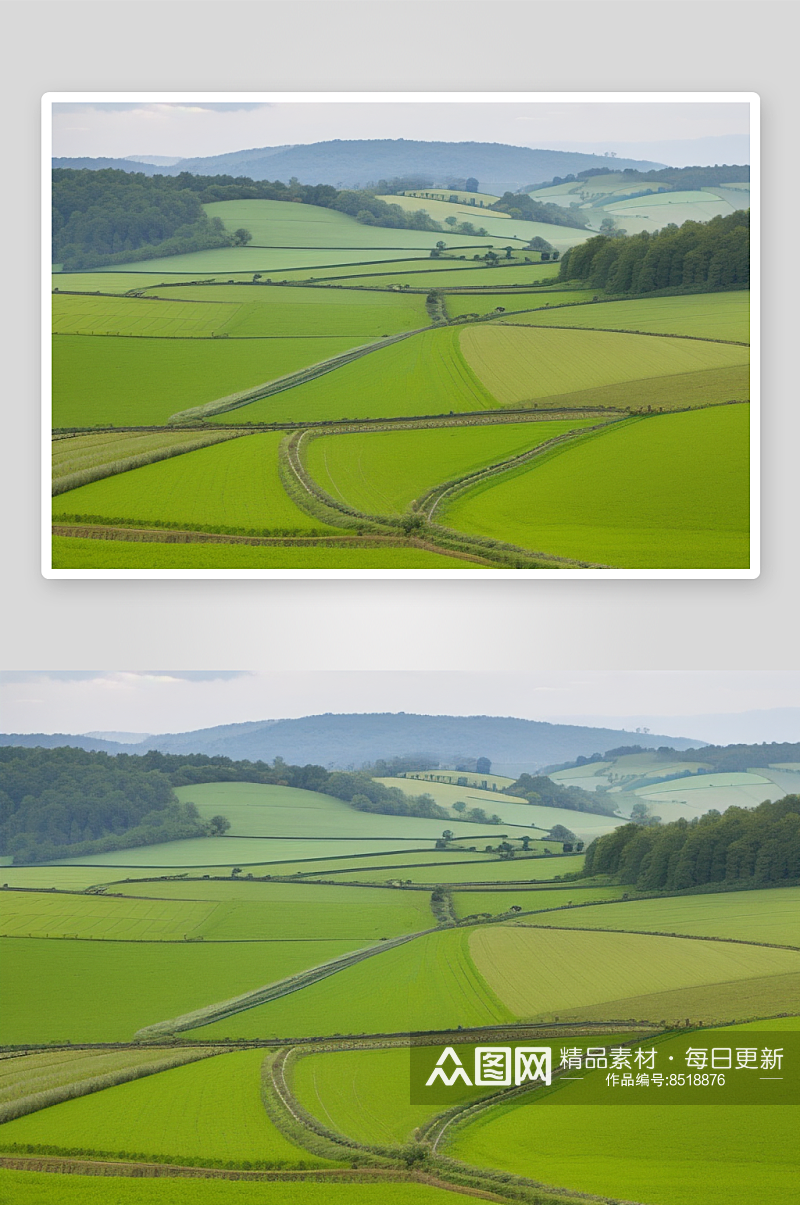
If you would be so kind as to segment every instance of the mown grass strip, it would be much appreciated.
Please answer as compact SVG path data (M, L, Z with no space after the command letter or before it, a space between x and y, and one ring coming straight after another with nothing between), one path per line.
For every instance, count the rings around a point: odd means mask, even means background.
M224 432L217 434L210 432L205 436L172 445L156 447L131 456L61 474L54 479L51 492L53 497L96 481L190 452L202 447L252 434L248 432Z
M135 1080L218 1054L218 1050L211 1048L188 1048L156 1059L151 1054L144 1056L150 1061L142 1061L135 1050L116 1057L124 1060L122 1065L104 1072L45 1087L33 1092L25 1092L25 1079L18 1080L16 1095L0 1103L0 1124L4 1123L54 1105ZM24 1073L27 1069L24 1065L30 1060L24 1059L14 1061L24 1064L18 1069ZM34 1076L34 1082L41 1082L41 1077Z

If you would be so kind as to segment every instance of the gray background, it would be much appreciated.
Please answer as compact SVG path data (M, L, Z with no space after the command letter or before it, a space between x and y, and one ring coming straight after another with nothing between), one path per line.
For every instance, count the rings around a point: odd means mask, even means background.
M2 80L3 223L2 384L3 629L6 668L152 667L322 669L794 668L798 662L798 452L796 226L798 188L796 32L798 5L780 2L579 2L538 3L382 2L205 3L171 2L34 3L0 4L5 46ZM755 91L761 95L763 127L763 572L757 581L45 581L39 572L39 100L44 91L126 90L530 90Z

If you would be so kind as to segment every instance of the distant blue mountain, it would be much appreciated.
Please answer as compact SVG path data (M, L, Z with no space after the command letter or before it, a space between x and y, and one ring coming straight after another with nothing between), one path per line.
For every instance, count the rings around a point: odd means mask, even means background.
M82 735L0 734L0 745L55 747L65 745L106 752L135 754L154 749L167 753L198 753L240 760L260 760L272 762L277 755L290 764L320 764L329 768L356 768L376 760L423 753L447 764L485 756L491 760L495 771L513 776L625 745L666 746L680 750L701 746L703 741L610 728L557 724L507 717L481 716L430 716L402 713L332 714L219 726L185 733L154 735L137 744L115 742Z
M629 167L644 171L665 166L656 162L575 152L528 148L495 143L463 142L429 142L399 139L395 140L335 140L303 145L247 149L214 156L184 159L169 167L123 159L53 158L53 167L101 169L110 167L152 174L176 175L183 171L204 175L222 174L287 182L293 177L306 184L328 184L341 188L369 187L381 180L423 175L440 184L452 179L476 178L482 191L500 194L593 168L604 167L614 171Z

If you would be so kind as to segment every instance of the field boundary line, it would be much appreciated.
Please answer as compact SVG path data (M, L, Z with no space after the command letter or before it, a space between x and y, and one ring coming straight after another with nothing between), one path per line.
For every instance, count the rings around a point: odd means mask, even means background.
M422 496L411 505L426 514L427 521L432 522L436 510L442 501L449 495L450 499L485 479L498 475L534 460L539 456L562 444L579 440L581 436L598 432L617 423L628 421L626 417L612 418L605 422L588 427L579 428L555 437L516 456L476 471L463 477L440 484Z
M177 412L169 417L168 423L179 424L188 419L203 418L241 408L316 379L380 349L432 329L428 326L377 339L291 373L278 377L246 390Z
M227 1019L236 1014L275 1000L310 986L330 976L386 951L438 931L438 927L409 933L361 948L239 995L142 1028L134 1034L134 1038L154 1037L160 1034L171 1034L200 1027Z
M591 331L599 333L610 333L632 334L645 337L670 338L704 342L750 348L751 344L741 341L666 332L643 331L626 328L598 328L579 325L535 324L515 323L507 320L508 311L501 314L482 316L479 321L473 320L473 324L478 325L482 322L497 321L504 325L528 330L537 329L556 329L574 331ZM577 308L581 305L598 304L591 301L556 307L538 307L534 309L511 311L511 315L524 313L551 312L558 308Z
M235 432L223 432L216 439L210 430L207 436L190 442L157 448L131 456L77 470L54 477L51 492L53 497L70 491L75 488L153 463L157 463L170 458L251 434L247 431Z
M418 538L423 534L435 547L474 554L501 566L508 566L513 560L513 567L535 568L579 565L586 568L586 563L523 548L495 540L460 532L428 522L427 517L418 511L409 508L403 515L387 516L370 515L340 502L325 491L310 474L302 459L302 444L307 435L311 440L322 434L314 428L297 429L282 442L279 454L279 465L283 465L281 452L300 487L305 491L305 495L294 496L284 480L284 486L296 504L313 516L320 519L313 505L335 514L326 521L336 523L336 514L345 517L337 521L343 526L365 524L384 529L393 527L403 530L410 538L415 532Z
M159 1060L155 1056L152 1063L135 1065L76 1080L3 1102L0 1106L0 1124L22 1117L60 1103L85 1096L112 1087L131 1082L190 1063L226 1053L222 1050L200 1047L195 1051L183 1047L181 1053L164 1054ZM131 1050L135 1047L124 1047Z
M635 929L598 928L575 925L542 925L520 924L521 928L539 928L551 931L576 931L594 933L625 933L630 935L659 936L681 940L691 940L738 944L762 948L781 949L800 953L800 947L782 943L767 942L728 937ZM628 903L637 901L588 901L575 905L560 906L556 908L525 912L515 914L514 921L519 921L522 916L544 915L556 911L590 907L595 904ZM506 925L506 921L499 922Z
M131 527L118 526L107 522L103 524L53 524L52 534L66 537L110 539L144 542L175 543L214 543L260 545L282 547L379 547L390 546L405 547L408 542L402 535L371 533L361 536L356 533L346 533L342 535L308 536L251 536L222 533L165 528Z

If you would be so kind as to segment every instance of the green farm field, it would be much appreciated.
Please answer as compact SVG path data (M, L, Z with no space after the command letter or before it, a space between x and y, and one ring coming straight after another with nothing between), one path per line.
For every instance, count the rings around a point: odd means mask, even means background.
M105 940L148 941L313 941L330 939L368 943L390 936L427 929L435 923L426 892L399 893L341 886L257 883L176 883L116 884L114 897L122 890L126 898L24 892L9 893L5 898L0 935L18 937L86 938Z
M182 303L177 299L168 301L145 298L76 296L58 294L53 297L53 334L106 335L183 338L208 338L224 329L235 313L235 308L211 301L204 305Z
M559 265L555 263L520 262L520 252L510 261L501 260L494 268L484 264L469 266L470 255L466 256L464 263L450 259L414 266L409 262L390 270L388 266L382 270L376 264L366 277L356 276L354 272L361 272L365 269L344 269L345 273L354 273L338 277L337 283L346 286L368 285L378 287L407 286L412 289L422 287L426 288L463 289L475 287L485 290L518 286L524 287L545 284L558 275ZM330 279L337 279L335 268L325 275Z
M307 465L312 477L332 497L363 512L375 514L399 514L414 500L439 483L520 454L561 434L590 425L592 419L575 419L558 422L539 421L481 426L335 435L312 439L307 446Z
M101 521L131 522L135 525L171 526L268 535L336 534L336 530L301 511L284 492L278 473L278 450L283 433L260 433L203 448L85 485L58 496L53 505L53 521L64 522L64 516L92 516Z
M796 1195L796 1166L792 1151L795 1116L791 1106L740 1106L726 1109L711 1105L656 1106L647 1108L634 1106L550 1105L545 1102L502 1105L482 1113L447 1144L447 1153L472 1165L490 1166L565 1188L650 1205L728 1205L735 1200L768 1200L771 1205L793 1205ZM565 1131L569 1132L570 1142L564 1143Z
M172 1162L193 1161L209 1166L248 1160L275 1167L332 1166L287 1140L268 1119L260 1097L260 1070L265 1057L262 1049L222 1054L62 1103L4 1124L0 1149L16 1144L85 1150L113 1156L120 1152Z
M209 783L177 788L178 798L195 803L202 818L208 819L222 811L231 822L230 839L236 836L329 839L334 850L339 842L374 839L419 842L427 840L431 846L441 835L443 821L421 817L397 816L361 811L332 796L293 788L247 783ZM464 834L486 838L498 834L496 826L485 824L470 824L464 826ZM506 825L502 831L512 831L514 826Z
M606 815L532 804L498 792L454 786L443 783L426 783L423 788L417 785L417 780L406 778L385 778L378 780L389 786L397 787L409 795L417 794L423 789L432 796L440 806L452 808L455 802L464 801L469 808L482 807L490 816L493 812L501 817L503 828L513 825L525 829L534 828L544 834L556 825L564 825L580 838L591 839L611 830L621 822L618 818ZM552 852L561 852L561 843L551 844ZM454 821L459 817L457 812L453 814Z
M445 299L447 311L451 318L469 314L492 315L500 306L513 318L515 312L559 307L559 314L564 306L590 301L598 295L596 291L579 289L561 290L554 288L542 288L534 292L528 292L520 287L511 292L447 292ZM506 321L498 317L497 321Z
M428 330L372 352L321 377L295 386L291 390L252 403L234 412L236 421L271 422L330 420L376 417L395 417L490 409L496 406L496 401L470 369L460 351L457 329ZM231 421L227 413L212 421Z
M749 358L748 348L694 340L662 338L603 331L576 331L502 325L495 323L469 326L460 332L460 346L467 363L501 405L516 405L594 387L746 364ZM642 384L642 397L646 396L646 385Z
M602 1004L608 1007L625 998L746 979L793 974L800 971L800 953L783 949L627 933L607 933L540 929L511 922L504 925L478 927L471 933L469 948L477 969L516 1017L551 1019L554 1015ZM636 1016L630 1012L612 1015ZM616 905L604 905L610 912Z
M690 567L746 568L749 563L749 406L735 405L635 421L620 425L553 452L533 466L477 486L457 498L445 509L444 522L456 529L509 540L529 548L631 568L667 568Z
M272 200L240 200L207 204L205 208L210 218L219 217L229 231L245 226L252 234L253 239L247 250L288 248L314 251L320 249L341 251L345 249L377 251L385 253L395 251L428 254L442 236L436 232L401 229L361 224L352 217L331 208L310 205L296 206L290 203ZM487 245L488 239L457 235L450 238L465 247ZM406 205L407 197L392 198L404 208L424 209L424 202Z
M113 1205L298 1205L298 1188L296 1182L231 1181L222 1179L138 1178L117 1177L111 1190L106 1176L23 1172L0 1169L0 1191L9 1205L51 1205L55 1199L62 1205L108 1205L113 1190ZM334 1180L302 1181L302 1205L352 1205L355 1200L361 1205L459 1205L461 1197L450 1190L416 1182L392 1182L381 1179L380 1183L338 1183Z
M638 995L631 995L603 1003L560 1010L559 1017L562 1022L607 1022L619 1018L651 1019L658 1024L680 1026L688 1020L695 1025L722 1024L750 1018L784 1016L797 1010L797 1001L800 990L800 973L792 971L786 973L746 977L700 986L681 987Z
M383 883L395 877L421 884L438 884L524 882L546 882L568 873L573 873L581 868L583 863L583 855L569 856L528 858L519 856L509 860L472 861L462 864L407 867L390 874L389 869L367 870L354 869L341 876L337 875L337 880Z
M4 993L0 1006L0 1027L5 1044L45 1043L49 1041L130 1042L138 1029L271 983L364 946L364 941L323 940L238 943L79 941L9 938L0 940L0 953L5 974L19 986L14 993ZM41 990L42 982L58 984L58 1009L54 1009L51 993Z
M312 1036L320 1032L342 1034L441 1029L458 1025L499 1024L514 1017L476 969L469 952L469 930L442 930L414 940L345 969L298 992L191 1031L187 1035L201 1041L242 1037L264 1038L287 1033L295 1037Z
M564 909L571 905L586 905L596 901L608 901L621 899L623 888L615 886L586 886L582 884L570 885L555 889L529 889L508 887L500 891L483 890L479 891L454 890L453 897L455 913L459 919L484 913L496 916L507 912L514 906L521 908L524 913L542 911L541 925L550 925L550 915L556 915L565 926L581 927L583 916L589 911L596 913L602 910L582 907L576 911L550 913L550 909ZM520 918L521 922L537 923L527 916Z
M203 446L237 436L235 432L202 432L182 431L147 433L127 432L107 432L61 437L54 440L52 447L52 465L54 482L62 483L62 479L71 475L143 456L153 456L163 451Z
M106 1077L123 1074L140 1075L204 1057L214 1052L214 1048L197 1047L177 1047L169 1050L123 1048L116 1050L89 1049L75 1050L64 1049L14 1055L0 1059L0 1116L6 1121L21 1109L20 1115L36 1110L31 1106L46 1107L53 1103L53 1096L74 1092L77 1085L95 1088Z
M190 274L196 279L220 276L227 280L239 275L259 273L274 279L282 279L286 270L297 269L309 271L319 268L423 260L429 258L429 249L425 247L407 247L394 250L383 248L368 249L362 246L337 248L264 248L245 246L200 251L167 257L159 260L158 274L162 279ZM125 265L117 265L108 270L114 273L142 271L139 262ZM484 247L492 244L491 238L474 241ZM65 282L70 278L68 274L63 277Z
M371 298L345 290L240 285L151 288L142 298L54 296L54 333L183 338L275 338L290 336L302 338L357 337L365 340L429 325L422 295L377 293Z
M248 873L271 873L271 866L294 863L292 871L301 869L304 862L317 862L329 859L333 850L342 857L352 857L360 854L373 855L402 852L404 848L415 848L423 839L419 835L405 836L395 828L386 836L340 838L334 841L327 837L212 837L177 840L148 846L59 860L50 864L55 867L75 865L94 867L101 880L120 877L130 869L137 871L149 868L156 873L203 871L223 873L238 865ZM487 836L480 836L473 831L473 841L487 841ZM500 830L514 835L510 825ZM433 847L434 839L428 837L429 848ZM496 828L492 834L496 840L499 835Z
M605 328L626 331L691 336L697 339L733 341L750 344L750 296L748 290L677 297L658 297L645 300L617 301L607 300L597 304L586 304L569 311L561 307L553 312L540 310L499 319L501 323L523 323L527 325L566 326L580 328ZM590 294L575 294L578 301L592 301ZM568 301L570 294L555 295L559 300ZM448 298L448 311L453 309Z
M470 221L477 228L483 227L496 245L522 247L535 237L544 237L553 247L562 252L573 246L585 242L595 231L522 220L501 213L466 205L460 205L438 200L407 196L394 196L382 198L391 203L396 203L408 211L423 209L436 221L444 221L452 215L460 221ZM460 243L468 241L461 234L443 235L449 246L453 240Z
M342 547L320 545L293 547L226 544L134 542L55 536L53 540L53 564L56 568L79 569L188 569L249 570L278 569L366 569L398 571L407 569L438 570L482 570L491 566L450 555L434 553L411 545L385 546L368 545L363 548L346 545Z
M591 928L683 934L693 936L717 937L800 947L800 887L788 887L676 898L627 901L614 906L586 907L575 913L548 914L540 919L542 924L568 927ZM535 925L536 919L527 917L525 923ZM458 894L459 908L463 897ZM529 898L538 893L527 893Z
M359 336L366 340L427 326L429 322L423 294L385 292L363 293L358 290L241 284L151 289L147 295L185 300L186 304L224 304L231 314L223 332L228 336L241 338L294 336L298 337Z
M366 342L358 337L296 338L266 340L178 340L65 335L54 338L53 426L58 427L90 427L97 424L123 426L166 424L171 414L252 388L349 350ZM237 410L234 421L253 416Z

